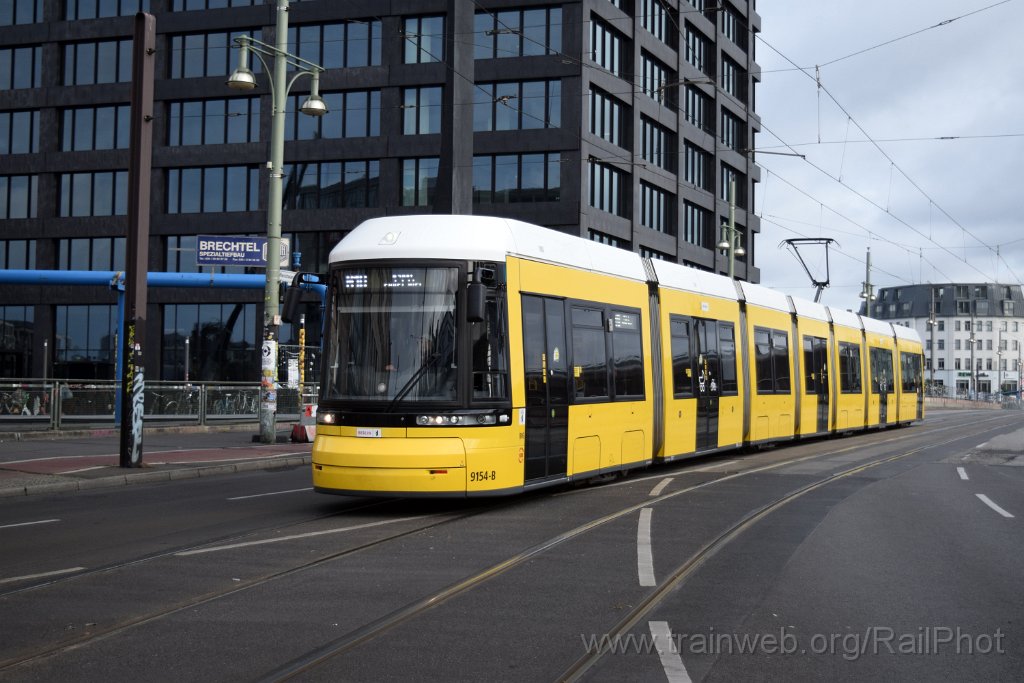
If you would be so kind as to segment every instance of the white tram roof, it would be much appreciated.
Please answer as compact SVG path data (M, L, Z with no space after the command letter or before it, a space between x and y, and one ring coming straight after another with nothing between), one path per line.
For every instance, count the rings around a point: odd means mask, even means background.
M740 282L746 302L754 305L783 312L789 314L791 311L787 296L780 292L758 285L745 282Z
M866 331L891 337L894 335L893 326L889 323L865 316L861 316L864 328Z
M921 338L917 330L901 325L893 324L892 327L897 338L899 339L911 341L921 342Z
M385 217L367 220L351 231L330 253L330 261L396 258L448 259L504 262L507 255L570 266L590 271L610 274L641 281L646 281L642 260L634 253L520 221L495 217L439 214Z
M860 330L864 329L859 315L847 310L829 307L829 313L831 314L834 324Z
M730 300L736 300L737 292L734 283L729 278L715 274L661 260L651 260L659 285L673 289L719 297Z
M804 299L796 297L789 297L799 317L812 319L826 322L830 321L828 309L824 305Z

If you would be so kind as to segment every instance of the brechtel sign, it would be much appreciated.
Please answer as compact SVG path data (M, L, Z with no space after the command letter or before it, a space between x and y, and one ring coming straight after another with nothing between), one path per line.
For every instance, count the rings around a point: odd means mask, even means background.
M266 267L267 261L268 239L264 237L252 237L209 235L199 235L197 239L197 266L237 266ZM287 238L281 238L281 251L280 266L286 268L290 266L290 246Z

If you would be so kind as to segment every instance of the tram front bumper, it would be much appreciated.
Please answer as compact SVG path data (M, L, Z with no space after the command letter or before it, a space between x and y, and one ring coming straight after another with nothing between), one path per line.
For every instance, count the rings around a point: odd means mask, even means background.
M466 454L463 440L459 438L393 439L385 438L373 439L318 434L314 443L312 469L314 489L323 492L377 494L453 494L466 495Z

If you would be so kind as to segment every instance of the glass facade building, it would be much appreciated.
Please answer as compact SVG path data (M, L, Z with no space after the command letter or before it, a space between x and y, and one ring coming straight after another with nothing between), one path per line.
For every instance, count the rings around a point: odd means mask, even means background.
M751 210L760 173L750 152L760 125L753 106L760 74L753 54L760 23L753 0L722 1L722 7L682 0L529 0L427 0L378 8L329 0L293 0L289 11L291 52L326 67L319 86L330 113L318 120L296 112L310 84L298 79L286 112L283 229L300 269L324 272L330 250L353 226L382 214L447 213L498 215L534 223L643 254L721 273L728 263L715 249L719 225L728 214L727 181L737 181L737 222L748 254L736 263L737 276L758 282L754 239L761 226ZM243 34L274 43L274 3L255 0L10 0L0 11L0 224L0 269L121 270L126 260L132 17L139 10L155 14L157 35L149 270L196 273L196 235L259 235L265 231L271 103L263 67L255 59L256 91L229 90L224 82L238 61L233 39ZM105 289L0 285L0 377L112 378L116 341L116 298ZM149 379L183 380L187 348L192 380L255 381L260 374L256 351L262 326L262 291L152 289L149 293L145 357ZM307 343L319 342L319 307L307 303ZM283 327L282 344L297 344L298 329Z

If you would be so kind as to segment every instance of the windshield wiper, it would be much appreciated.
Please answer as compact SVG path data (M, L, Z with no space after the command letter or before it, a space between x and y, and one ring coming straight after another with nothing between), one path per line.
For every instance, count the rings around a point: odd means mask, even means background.
M395 406L405 398L429 369L434 365L441 356L440 352L435 352L428 357L406 382L389 404L385 410L386 413L391 413Z

